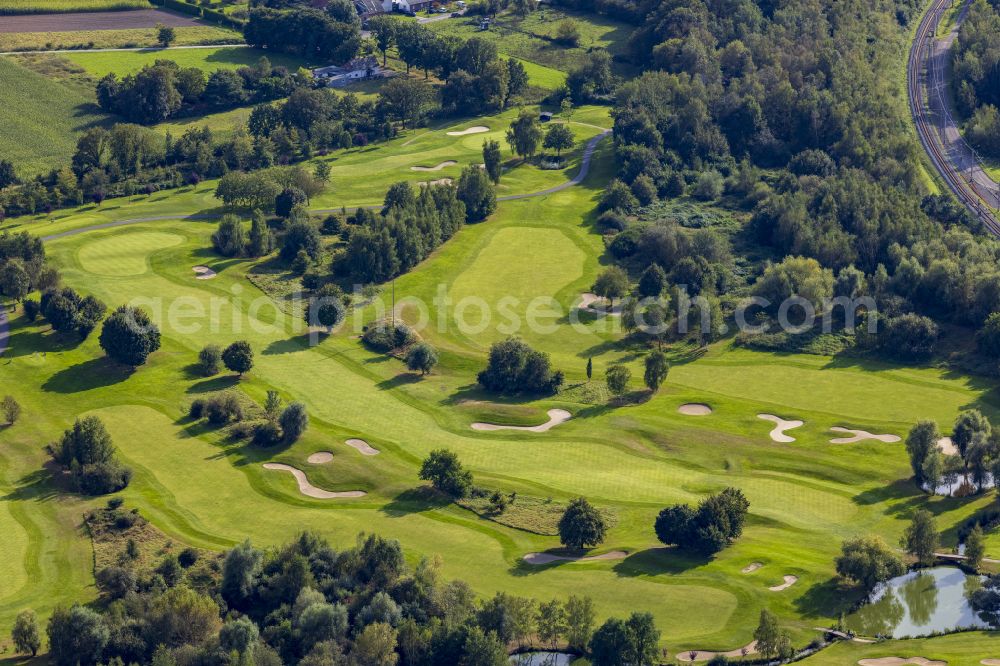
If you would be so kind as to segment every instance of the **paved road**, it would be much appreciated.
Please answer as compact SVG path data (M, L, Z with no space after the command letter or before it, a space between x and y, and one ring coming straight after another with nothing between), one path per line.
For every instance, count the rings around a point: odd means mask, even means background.
M579 171L575 177L563 183L541 191L531 193L508 195L498 197L498 201L506 201L519 200L543 196L559 192L582 182L588 175L593 155L600 141L610 134L611 130L603 129L602 133L590 139L585 147L582 157ZM213 219L218 216L205 214L192 214L190 215L167 215L143 217L119 220L75 229L42 237L42 241L46 242L90 232L141 223L170 220L194 220ZM344 207L325 209L310 209L312 213L324 214L340 212ZM381 204L360 206L347 206L347 210L353 210L361 207L370 209L381 208Z
M942 38L935 38L939 24L951 0L938 0L921 21L908 64L908 88L911 110L921 142L934 166L948 185L965 205L996 233L1000 233L1000 221L985 207L1000 208L1000 187L984 170L974 151L963 138L952 113L951 98L947 76L951 48L957 37L958 31L968 12L969 0L958 16L952 30Z
M6 307L0 305L0 357L4 354L8 347L9 333L9 325Z

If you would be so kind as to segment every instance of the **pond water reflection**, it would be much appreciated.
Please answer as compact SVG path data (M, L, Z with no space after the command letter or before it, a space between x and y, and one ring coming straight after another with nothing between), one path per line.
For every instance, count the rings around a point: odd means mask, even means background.
M555 652L543 652L520 653L510 657L510 663L519 666L569 666L575 657L571 654Z

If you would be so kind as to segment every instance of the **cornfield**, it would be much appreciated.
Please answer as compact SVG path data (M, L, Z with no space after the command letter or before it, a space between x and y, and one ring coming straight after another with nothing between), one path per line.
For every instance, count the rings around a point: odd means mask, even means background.
M134 9L146 9L152 7L147 0L0 0L0 15L31 14L77 12L108 11L114 11Z

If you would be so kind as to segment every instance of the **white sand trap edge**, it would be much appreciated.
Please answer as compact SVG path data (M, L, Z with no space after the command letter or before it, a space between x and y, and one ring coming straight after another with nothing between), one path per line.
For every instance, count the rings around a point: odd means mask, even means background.
M215 278L217 275L217 273L211 269L205 266L196 266L192 269L196 275L196 279L201 280L206 280Z
M690 416L706 416L712 414L713 410L709 405L702 403L688 403L679 406L677 410L680 414Z
M512 430L535 432L545 432L558 425L565 422L571 418L572 414L566 410L558 409L552 409L547 412L549 419L546 423L534 426L523 426L501 425L477 422L471 424L471 428L475 430L482 431Z
M937 440L937 446L944 455L951 456L959 455L959 450L950 437L943 437Z
M600 315L621 316L622 312L622 302L620 298L618 305L613 306L610 311L605 306L600 308L594 307L595 302L603 304L607 300L590 292L586 292L581 295L581 301L577 308L583 310Z
M915 666L948 666L948 661L932 661L924 657L911 657L907 658L899 657L880 657L877 659L863 659L857 663L861 666L903 666L903 664L915 664Z
M439 179L430 181L421 181L418 185L422 186L452 185L454 179L448 178Z
M362 455L371 456L378 455L380 451L369 445L365 440L354 438L345 441L345 444L359 451Z
M867 440L876 440L885 443L896 443L902 440L899 436L888 434L874 434L867 431L836 426L829 429L834 432L843 433L851 435L850 437L836 438L829 440L834 444L847 444Z
M722 656L728 659L736 658L737 659L747 655L757 654L756 645L756 641L753 641L742 648L740 648L725 652L720 652L697 650L689 650L678 653L677 657L679 661L691 663L691 662L708 661L718 656Z
M753 562L742 569L741 573L745 574L749 574L754 572L760 569L764 566L763 563L757 562Z
M333 453L328 451L321 451L311 454L307 459L307 463L316 465L330 463L334 458Z
M786 575L783 577L784 583L774 586L769 587L768 589L773 592L778 592L787 589L793 585L798 581L798 577L793 575Z
M456 165L458 163L453 160L446 160L432 167L419 165L410 167L411 171L425 172L438 171L444 168Z
M334 492L315 487L308 480L304 472L292 466L280 463L264 463L263 468L270 470L274 470L285 471L291 473L297 481L300 492L304 495L318 499L331 499L354 498L364 497L367 494L363 491L354 491Z
M770 414L762 414L757 415L758 418L769 421L774 422L776 427L770 431L770 436L773 441L781 443L787 443L796 442L795 438L785 434L785 431L802 426L804 422L800 420L786 420L780 417Z
M490 128L485 126L472 126L464 130L458 131L451 131L447 132L447 136L463 136L471 134L481 133L488 132Z
M625 559L629 554L624 551L613 551L599 555L593 556L576 557L555 555L550 553L529 553L523 556L522 560L531 565L542 565L560 561L579 562L583 562Z
M1000 659L995 659L989 658L991 659L984 659L979 662L984 666L1000 666Z

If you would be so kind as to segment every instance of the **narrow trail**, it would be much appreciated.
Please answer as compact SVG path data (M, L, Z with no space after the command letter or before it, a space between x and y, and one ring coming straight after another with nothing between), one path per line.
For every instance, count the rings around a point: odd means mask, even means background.
M579 171L573 178L555 186L537 192L500 196L497 201L513 201L550 195L564 190L583 182L589 173L593 154L601 140L610 134L611 130L605 129L602 133L590 139L584 148ZM142 223L170 220L210 220L220 216L208 214L194 214L186 215L179 214L142 217L118 220L79 228L42 237L43 243L95 231ZM318 209L310 209L310 213L323 214L335 213L345 209L354 210L361 208L373 209L382 208L381 204Z

